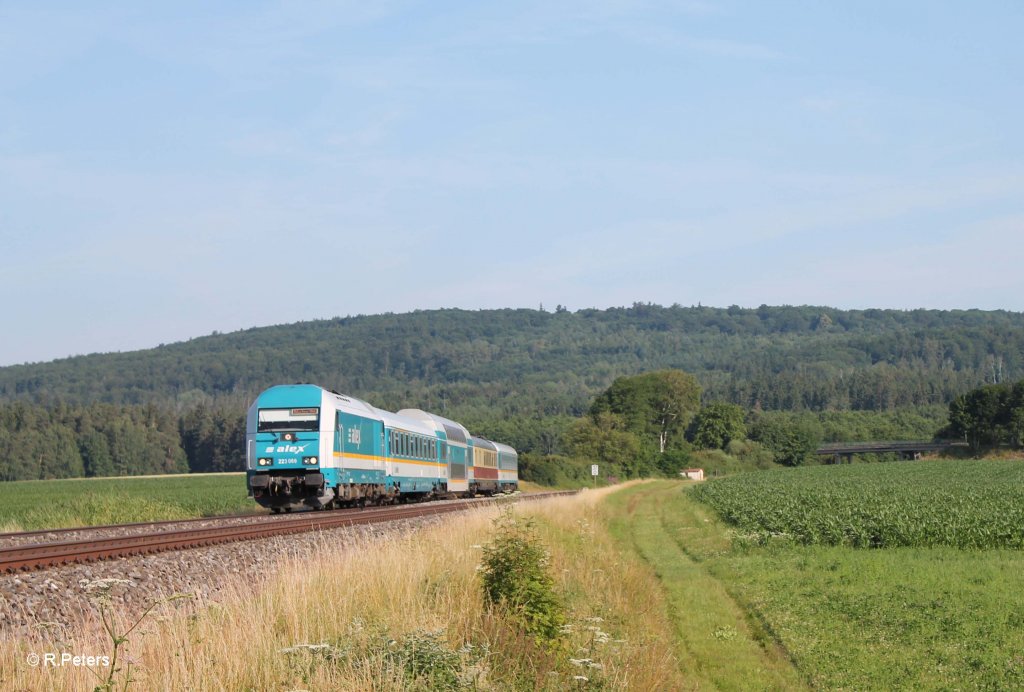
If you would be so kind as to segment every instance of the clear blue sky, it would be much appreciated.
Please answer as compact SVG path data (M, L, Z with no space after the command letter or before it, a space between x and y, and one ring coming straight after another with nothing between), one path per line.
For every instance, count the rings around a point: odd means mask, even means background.
M705 305L822 304L844 307L1024 309L1024 42L1024 2L860 1L524 2L0 2L0 283L5 309L0 365L102 351L132 350L220 331L340 315L448 307L605 307L641 301Z

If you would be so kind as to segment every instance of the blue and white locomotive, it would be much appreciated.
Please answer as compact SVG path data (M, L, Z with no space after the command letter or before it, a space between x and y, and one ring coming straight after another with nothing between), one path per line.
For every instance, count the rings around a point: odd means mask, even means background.
M353 397L344 396L311 384L273 386L259 395L247 414L247 484L252 497L260 504L277 512L303 507L318 509L338 506L483 493L510 492L518 489L518 458L512 447L473 436L460 423L417 409L405 409L391 414Z

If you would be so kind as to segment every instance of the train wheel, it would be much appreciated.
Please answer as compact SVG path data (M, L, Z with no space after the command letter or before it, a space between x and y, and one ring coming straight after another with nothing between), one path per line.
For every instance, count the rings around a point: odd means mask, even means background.
M281 508L279 507L272 507L271 510L273 514L278 514L281 512Z

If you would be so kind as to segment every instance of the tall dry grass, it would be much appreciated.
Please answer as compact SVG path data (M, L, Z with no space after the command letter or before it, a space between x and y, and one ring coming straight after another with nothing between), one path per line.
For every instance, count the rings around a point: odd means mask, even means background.
M510 511L519 516L533 516L550 554L550 568L569 615L563 640L555 647L541 645L518 632L510 620L485 609L477 569L500 508L492 507L455 515L444 522L403 535L372 538L339 549L325 535L322 549L314 559L285 558L271 574L247 575L221 603L198 603L191 612L161 607L131 635L124 649L132 666L130 690L419 689L427 688L536 689L684 689L673 654L671 629L656 581L642 564L619 553L601 521L597 504L609 490L596 490L576 496L515 505ZM97 679L85 668L28 667L27 654L64 650L77 654L105 655L111 646L95 628L95 619L86 618L71 636L0 641L0 689L91 690Z

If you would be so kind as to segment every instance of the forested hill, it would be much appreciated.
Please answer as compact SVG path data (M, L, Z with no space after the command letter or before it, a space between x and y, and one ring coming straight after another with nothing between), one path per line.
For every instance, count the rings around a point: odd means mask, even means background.
M722 400L765 409L891 409L924 404L943 404L979 384L1024 378L1024 314L998 311L845 311L824 307L708 308L637 304L629 308L578 311L506 310L468 311L455 309L329 319L213 335L142 351L81 356L51 362L0 368L0 400L27 399L40 402L136 404L149 403L185 410L198 403L213 401L239 409L264 387L283 382L311 382L361 397L385 409L418 406L470 418L516 415L578 415L587 409L593 397L619 375L674 367L694 374L703 386L705 400Z

